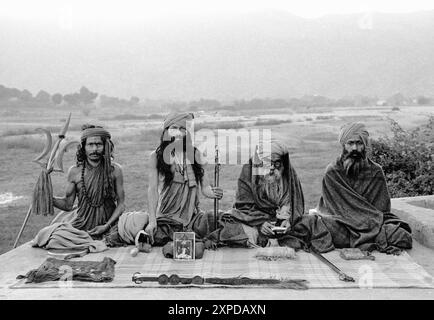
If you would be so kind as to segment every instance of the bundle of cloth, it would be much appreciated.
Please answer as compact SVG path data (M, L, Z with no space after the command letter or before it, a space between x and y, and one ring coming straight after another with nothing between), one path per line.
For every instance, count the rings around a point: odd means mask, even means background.
M39 268L31 270L25 275L21 275L17 276L17 279L26 279L25 283L39 283L49 281L59 281L57 280L70 281L74 280L76 281L99 282L110 282L114 279L115 273L115 267L116 261L106 256L102 261L67 261L53 258L49 258L44 261Z
M86 249L91 253L101 252L106 250L111 246L124 246L134 244L137 233L143 229L148 220L148 215L140 211L126 212L121 215L117 224L117 231L107 235L101 240L96 240L91 237L87 231L77 229L68 222L56 222L40 230L31 243L33 247L40 247L46 249L67 250L65 249L75 250Z

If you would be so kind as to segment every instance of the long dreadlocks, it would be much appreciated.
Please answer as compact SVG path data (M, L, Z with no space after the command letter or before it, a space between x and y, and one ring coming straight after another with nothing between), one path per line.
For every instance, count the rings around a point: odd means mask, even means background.
M113 182L111 178L111 173L113 172L114 168L111 162L114 158L113 157L114 145L111 139L110 133L100 126L86 124L82 126L81 144L77 147L77 151L76 156L77 166L82 165L82 180L84 175L84 170L87 162L87 158L85 149L87 138L93 136L100 136L104 146L104 152L102 156L101 164L103 167L103 194L102 199L112 196L114 193L114 189ZM85 189L84 181L82 181L82 187Z

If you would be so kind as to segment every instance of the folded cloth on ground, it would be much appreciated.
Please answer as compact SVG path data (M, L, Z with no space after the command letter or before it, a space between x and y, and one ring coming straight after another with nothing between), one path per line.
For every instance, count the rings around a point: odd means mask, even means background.
M32 241L32 247L40 247L46 249L87 249L91 252L101 252L107 250L107 245L102 241L92 239L90 235L85 231L74 228L70 223L58 222L50 225L40 230L36 236Z
M364 259L371 260L375 260L375 256L371 255L369 252L360 250L359 248L343 248L345 249L341 249L339 254L341 258L342 258L346 260L360 260Z
M25 275L21 275L17 276L17 279L21 279L26 278L25 283L38 283L47 281L70 280L94 282L110 282L114 279L115 271L114 267L116 261L106 256L101 262L95 261L68 261L52 258L47 258L39 268L30 271Z
M294 249L289 247L264 247L266 248L261 248L257 249L257 253L256 253L255 257L260 260L267 260L271 261L287 259L294 259L296 258L296 254Z

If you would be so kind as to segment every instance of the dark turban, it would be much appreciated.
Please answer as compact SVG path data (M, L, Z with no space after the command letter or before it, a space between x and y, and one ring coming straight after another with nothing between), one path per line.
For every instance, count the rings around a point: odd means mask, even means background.
M354 137L355 136L359 137L362 141L364 143L365 147L368 146L369 138L369 134L364 124L360 122L352 122L354 123L349 123L343 126L341 129L338 140L339 140L340 144L344 146L350 138Z

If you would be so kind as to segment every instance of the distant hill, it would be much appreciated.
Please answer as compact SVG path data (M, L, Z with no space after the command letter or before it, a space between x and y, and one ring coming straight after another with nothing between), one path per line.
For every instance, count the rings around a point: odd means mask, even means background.
M70 92L84 84L97 91L125 98L133 96L154 99L197 99L201 97L217 99L287 98L309 94L337 97L356 94L383 97L399 92L409 96L434 94L434 11L399 14L374 13L371 19L366 19L360 14L330 16L314 19L305 19L284 12L268 11L261 13L223 15L144 23L139 27L107 28L99 27L65 30L50 24L27 24L3 20L0 24L0 82L6 86L24 88L37 92L41 89L63 93Z

